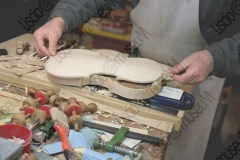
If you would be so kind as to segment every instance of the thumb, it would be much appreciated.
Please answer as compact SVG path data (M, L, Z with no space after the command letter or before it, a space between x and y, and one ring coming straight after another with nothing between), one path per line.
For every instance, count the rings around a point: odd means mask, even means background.
M168 72L171 74L180 74L181 72L185 72L188 67L189 67L189 63L187 59L184 59L183 61L171 68L170 67Z
M57 50L56 52L57 48L57 43L58 39L54 36L50 38L49 39L49 48L48 49L50 53L52 56L56 55Z

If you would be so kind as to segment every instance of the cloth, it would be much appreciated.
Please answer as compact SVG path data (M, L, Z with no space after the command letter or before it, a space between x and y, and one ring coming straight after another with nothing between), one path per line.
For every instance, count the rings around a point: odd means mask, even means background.
M186 0L181 2L182 5L190 5L196 1L200 4L199 8L196 8L197 13L199 10L199 17L197 17L197 21L199 19L200 28L202 37L208 42L209 46L201 49L207 49L210 53L213 59L213 69L211 73L213 75L224 78L236 74L240 74L240 65L239 61L240 61L239 55L240 51L240 42L239 23L240 19L236 17L239 15L238 5L236 0L200 0L200 2L197 0ZM98 25L102 20L99 21L93 18L97 17L104 18L113 10L118 9L123 1L119 0L60 0L53 10L49 19L49 20L55 17L62 17L66 23L66 29L65 33L67 33L77 28L77 27L81 27L84 23L88 22L91 17L95 20L89 24L89 28L90 28ZM234 21L235 27L227 30L223 33L225 34L219 35L211 25L214 22L216 22L222 18L222 13L226 13L230 11L235 14L236 20ZM161 9L166 9L175 12L172 8L172 6L168 6L168 8L163 5ZM132 0L133 5L136 6L139 4L139 0ZM105 15L102 10L106 10L107 12ZM155 2L155 0L151 0L148 2ZM160 16L158 15L154 15L155 17ZM185 12L188 13L187 9ZM194 42L194 38L192 41Z
M180 1L170 0L166 1L162 0L157 1L141 0L135 9L131 13L131 20L133 23L132 42L138 45L140 56L156 60L159 62L167 64L168 63L174 65L172 59L179 63L183 58L188 56L192 53L208 46L201 35L198 20L198 16L199 1L193 1L189 4L185 4ZM183 119L183 123L181 127L181 136L177 137L171 136L170 140L172 144L168 146L166 157L165 160L203 160L204 155L211 129L211 128L216 110L218 101L224 81L224 79L218 79L220 78L210 76L202 85L195 86L193 94L196 101L195 105L203 100L209 103L209 107L190 124L184 119L188 118L192 120L186 111ZM207 100L210 96L211 103L200 96L204 96ZM140 35L139 33L145 33L145 37ZM196 118L196 113L192 116ZM211 100L210 94L213 98ZM205 92L209 94L208 96ZM191 112L193 113L194 109Z

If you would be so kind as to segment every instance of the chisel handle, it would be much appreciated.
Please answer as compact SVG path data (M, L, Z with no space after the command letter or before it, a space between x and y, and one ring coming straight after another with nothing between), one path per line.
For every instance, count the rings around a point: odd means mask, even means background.
M116 134L112 137L110 141L106 142L105 148L107 151L114 152L115 150L115 146L121 142L126 138L126 135L129 130L129 128L122 126L124 127L119 128L121 129L117 131Z
M69 160L73 160L74 157L72 148L66 133L66 129L59 124L55 122L54 125L55 130L57 131L60 136L62 143L62 148L66 159Z

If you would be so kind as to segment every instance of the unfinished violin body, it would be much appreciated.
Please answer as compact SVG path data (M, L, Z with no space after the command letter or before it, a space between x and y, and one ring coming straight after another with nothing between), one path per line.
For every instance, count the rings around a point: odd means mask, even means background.
M96 85L108 88L109 91L116 94L126 98L133 99L146 99L151 97L160 92L161 88L162 80L162 70L160 64L152 60L143 58L127 58L121 53L110 56L106 54L102 53L98 53L93 51L81 49L70 49L59 52L57 56L49 58L45 65L49 80L59 84L75 86L81 87L85 85Z

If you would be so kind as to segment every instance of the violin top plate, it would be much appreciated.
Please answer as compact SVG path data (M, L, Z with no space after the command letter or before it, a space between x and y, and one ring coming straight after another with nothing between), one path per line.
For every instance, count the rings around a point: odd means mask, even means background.
M89 78L90 75L94 75L96 74L114 76L118 80L123 80L135 83L151 83L161 78L162 74L161 65L160 67L159 63L149 59L143 58L128 58L124 56L124 55L120 53L115 56L107 56L104 54L88 50L80 49L68 49L58 52L57 56L50 57L45 64L45 68L48 74L56 77L63 78Z

